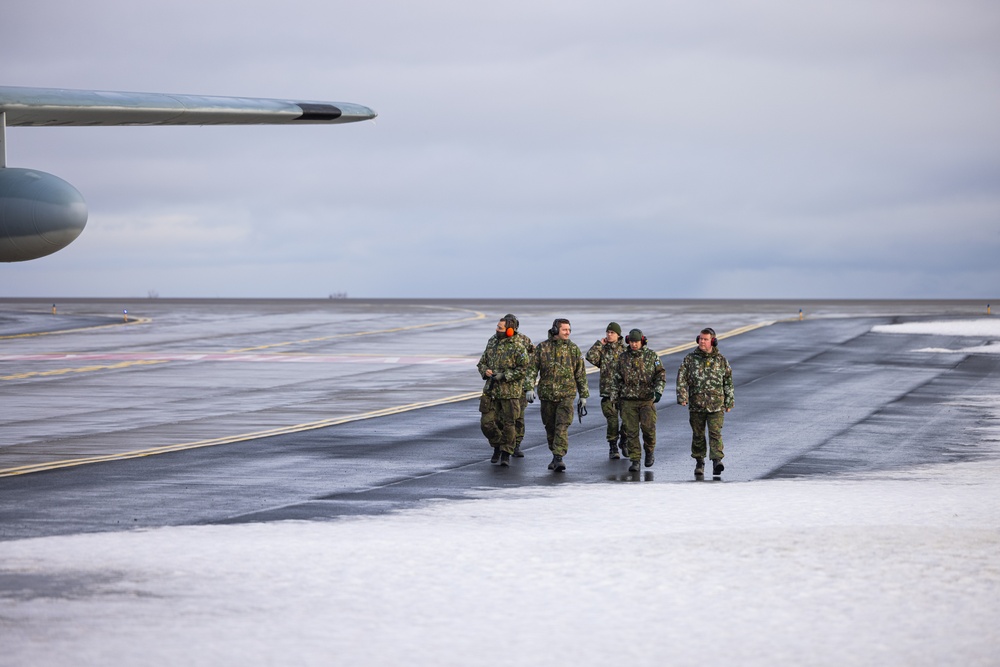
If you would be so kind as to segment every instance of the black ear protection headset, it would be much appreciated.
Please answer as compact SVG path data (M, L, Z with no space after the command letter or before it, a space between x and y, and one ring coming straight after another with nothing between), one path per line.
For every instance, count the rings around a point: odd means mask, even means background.
M696 337L695 341L697 344L699 337L703 334L708 334L712 336L711 342L713 347L717 347L718 341L715 330L711 328L705 328Z
M561 324L570 324L569 320L562 318L558 318L553 321L552 326L548 332L550 336L554 337L558 335Z

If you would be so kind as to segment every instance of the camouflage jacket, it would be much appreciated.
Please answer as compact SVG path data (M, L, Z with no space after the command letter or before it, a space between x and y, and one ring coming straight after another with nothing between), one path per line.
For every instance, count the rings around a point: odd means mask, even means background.
M654 400L656 392L662 395L666 384L666 374L658 355L652 350L647 347L643 347L638 350L627 349L619 356L614 376L613 392L610 397L615 400L623 399Z
M477 365L480 375L487 382L482 392L494 398L508 399L521 397L524 393L524 388L530 365L528 353L523 343L516 336L511 338L492 336ZM485 370L491 370L495 373L503 373L503 378L499 380L486 377Z
M600 396L611 396L613 392L614 376L619 356L628 349L620 337L616 343L603 343L599 340L589 349L585 356L586 360L596 367L600 368Z
M529 337L517 331L514 338L522 343L528 356L529 367L525 374L523 390L525 392L533 390L533 381L536 375L533 364L534 362L534 351L535 347Z
M578 393L583 398L589 397L589 393L583 356L578 346L570 341L564 341L552 336L534 348L532 376L538 375L538 394L540 399L550 401L572 398Z
M678 404L688 403L690 410L713 412L731 409L734 404L734 393L731 367L725 357L714 347L711 353L705 353L699 349L692 352L685 357L678 371L676 391Z

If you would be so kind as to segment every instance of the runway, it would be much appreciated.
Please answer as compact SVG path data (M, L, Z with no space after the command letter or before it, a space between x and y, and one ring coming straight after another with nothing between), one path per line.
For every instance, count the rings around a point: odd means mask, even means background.
M55 316L26 301L0 302L0 393L4 406L0 474L0 539L190 524L258 522L291 519L327 520L349 515L382 513L437 499L466 498L490 488L587 484L669 484L693 482L686 411L672 402L672 376L701 326L734 333L719 344L735 370L736 408L726 419L726 482L868 471L984 456L972 433L987 415L974 401L977 395L1000 393L999 355L928 354L924 348L960 349L976 342L938 335L885 335L870 332L873 326L913 319L974 316L978 305L964 302L819 302L544 302L375 301L185 302L151 300L139 303L69 302ZM660 404L656 466L633 476L623 461L608 462L603 421L597 409L571 428L567 473L551 474L537 404L529 407L524 457L505 470L488 464L489 449L479 430L476 400L482 385L474 366L497 319L509 310L520 317L523 331L537 342L554 317L567 316L573 322L573 339L585 352L611 320L642 328L654 349L667 352L668 394ZM597 400L597 373L589 376L594 405Z

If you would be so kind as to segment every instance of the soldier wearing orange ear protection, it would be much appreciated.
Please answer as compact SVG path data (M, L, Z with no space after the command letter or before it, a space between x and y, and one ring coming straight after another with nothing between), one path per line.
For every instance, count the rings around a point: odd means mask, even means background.
M529 368L529 356L524 344L516 335L517 319L509 314L498 322L495 335L491 338L477 366L482 378L486 381L480 401L481 429L493 448L492 462L507 467L517 444L517 419L522 413L521 402L524 398L524 388Z

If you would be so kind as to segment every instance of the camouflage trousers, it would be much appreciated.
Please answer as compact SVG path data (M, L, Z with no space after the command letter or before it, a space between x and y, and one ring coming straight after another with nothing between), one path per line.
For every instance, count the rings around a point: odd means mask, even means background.
M634 461L640 461L643 450L650 451L655 450L657 413L652 399L643 400L639 399L621 399L621 407L622 429L624 433L630 459ZM643 447L639 446L640 428L642 433Z
M502 451L513 453L516 442L516 420L521 408L517 398L507 399L497 399L484 394L480 399L481 430L489 442L491 447L500 447Z
M515 421L516 443L518 446L522 441L525 434L525 413L527 405L527 399L522 395L519 400L519 412Z
M707 452L711 460L718 460L724 458L722 433L725 411L712 412L691 410L689 414L689 421L692 431L691 457L705 459ZM708 431L708 443L706 443L706 427Z
M572 422L574 410L573 405L573 397L553 401L541 400L541 418L546 431L546 436L549 448L555 455L563 456L567 454L568 448L568 428Z
M608 442L612 442L617 443L621 430L621 421L620 417L621 413L620 402L612 400L608 397L602 395L601 400L602 412L606 420L607 424L606 438Z

